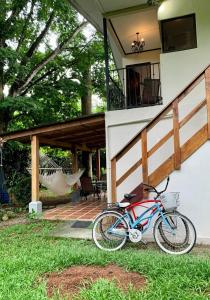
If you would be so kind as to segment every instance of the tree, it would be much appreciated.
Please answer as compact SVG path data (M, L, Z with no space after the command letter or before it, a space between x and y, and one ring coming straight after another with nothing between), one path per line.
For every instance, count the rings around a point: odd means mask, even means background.
M80 102L82 98L85 107L86 103L86 93L91 96L92 92L104 97L105 90L103 42L101 36L97 34L89 41L82 30L88 22L80 20L76 11L70 7L68 1L50 0L2 0L1 5L2 12L0 19L0 133L4 130L14 130L57 121L63 121L79 114L81 109ZM29 201L30 185L30 177L26 170L26 164L29 148L11 142L6 145L4 151L9 159L5 159L5 170L9 170L6 174L8 186L15 194L18 199L25 195L25 201ZM20 190L20 181L25 182L22 186L24 190ZM89 83L85 80L85 76L89 76ZM17 159L19 166L15 165ZM51 43L54 36L55 41ZM7 88L8 93L4 92Z
M75 74L78 79L80 83L79 90L81 97L81 107L82 115L87 115L92 113L92 94L98 94L102 99L105 98L106 93L105 86L105 72L104 53L103 40L100 34L96 33L86 49L85 48L84 55L83 55L75 67L76 74Z
M78 15L75 10L71 7L67 1L51 0L2 0L1 8L2 12L0 19L0 100L1 115L0 120L0 132L6 130L18 107L23 106L27 104L31 106L34 99L32 90L37 84L50 76L52 77L54 72L57 71L58 65L57 57L62 53L65 52L67 47L76 48L81 40L81 31L87 25L86 21L79 21ZM57 42L51 45L49 37L54 35ZM5 86L8 90L8 96L5 98ZM72 59L72 63L74 63L74 58L69 54ZM27 98L27 95L32 96Z
M81 109L82 115L88 115L92 113L92 93L99 94L101 98L105 97L106 92L105 89L105 74L104 69L105 71L104 58L104 50L102 40L100 34L96 34L85 50L84 54L81 58L76 67L76 76L80 83L79 89L81 97ZM90 153L83 150L81 159L83 166L85 170L84 176L88 176L89 170L89 165Z

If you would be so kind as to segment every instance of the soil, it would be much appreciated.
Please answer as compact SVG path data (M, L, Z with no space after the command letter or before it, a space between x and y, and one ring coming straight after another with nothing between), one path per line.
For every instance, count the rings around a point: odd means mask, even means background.
M115 265L109 265L105 267L93 266L74 266L67 269L62 272L51 273L47 275L47 282L48 296L51 297L53 296L55 292L59 290L59 293L63 296L67 297L68 300L72 299L72 297L78 293L81 288L88 288L89 286L100 278L103 278L111 281L115 281L117 286L126 293L131 285L134 289L143 289L146 285L146 278L138 273L125 271L124 269Z
M3 227L4 227L20 224L26 224L30 221L27 220L26 214L20 214L20 215L14 218L10 219L6 221L1 221L0 224L0 228Z

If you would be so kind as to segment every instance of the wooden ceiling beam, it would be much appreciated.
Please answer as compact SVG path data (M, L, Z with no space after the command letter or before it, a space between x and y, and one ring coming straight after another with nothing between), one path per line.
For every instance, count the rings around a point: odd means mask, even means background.
M91 152L95 150L93 149L88 147L87 145L83 144L81 145L72 143L64 142L60 142L52 139L40 138L40 144L45 145L61 148L68 149L68 150L75 149L83 151Z
M52 135L56 133L58 133L62 130L68 130L68 128L79 128L79 126L85 126L87 129L89 125L92 126L102 126L103 123L105 128L104 117L105 116L98 116L94 118L89 118L86 120L83 119L71 121L65 123L50 125L31 129L25 130L20 131L6 134L2 134L2 136L3 140L7 141L12 140L20 140L26 138L31 139L31 136L36 135L41 135L47 133L52 133Z
M105 135L96 135L92 134L92 136L90 135L85 136L81 137L72 137L66 138L64 139L63 137L58 139L54 139L57 141L66 141L72 143L77 143L79 144L91 141L92 141L94 144L95 140L101 139L99 140L104 140L105 142Z
M84 131L81 132L81 130L76 132L69 133L64 135L62 134L60 134L60 137L54 137L54 140L59 140L75 138L82 138L87 136L88 135L97 133L97 135L101 133L101 134L104 133L103 136L105 136L105 128L100 128L102 129L97 129L93 131L94 130Z

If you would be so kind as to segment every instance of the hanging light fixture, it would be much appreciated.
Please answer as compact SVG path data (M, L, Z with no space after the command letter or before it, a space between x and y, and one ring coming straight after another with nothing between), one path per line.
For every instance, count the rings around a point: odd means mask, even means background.
M132 52L139 52L143 51L143 49L145 45L145 43L144 38L140 38L139 36L139 32L136 33L137 39L132 42L131 47Z

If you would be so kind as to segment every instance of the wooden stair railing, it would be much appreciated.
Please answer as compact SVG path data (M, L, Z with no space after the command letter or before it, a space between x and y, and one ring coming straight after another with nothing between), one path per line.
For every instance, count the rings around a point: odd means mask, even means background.
M140 167L142 168L142 178L144 183L150 184L156 186L168 175L175 170L179 170L183 161L184 161L209 139L210 139L210 66L208 66L202 73L198 75L194 81L192 82L174 99L150 122L111 160L112 198L112 202L117 202L117 188L134 172ZM206 94L206 98L196 105L181 121L179 117L179 104L203 80L205 80ZM205 106L207 110L207 123L192 136L180 147L180 129L194 117ZM155 125L166 117L169 112L171 112L173 119L173 129L171 130L163 137L149 150L147 146L148 142L148 133ZM174 153L168 158L155 170L150 175L148 169L148 159L162 146L168 141L173 136L174 146ZM129 150L133 148L136 144L141 142L141 148L142 154L138 161L134 164L119 178L116 177L117 166L117 162L128 153Z

